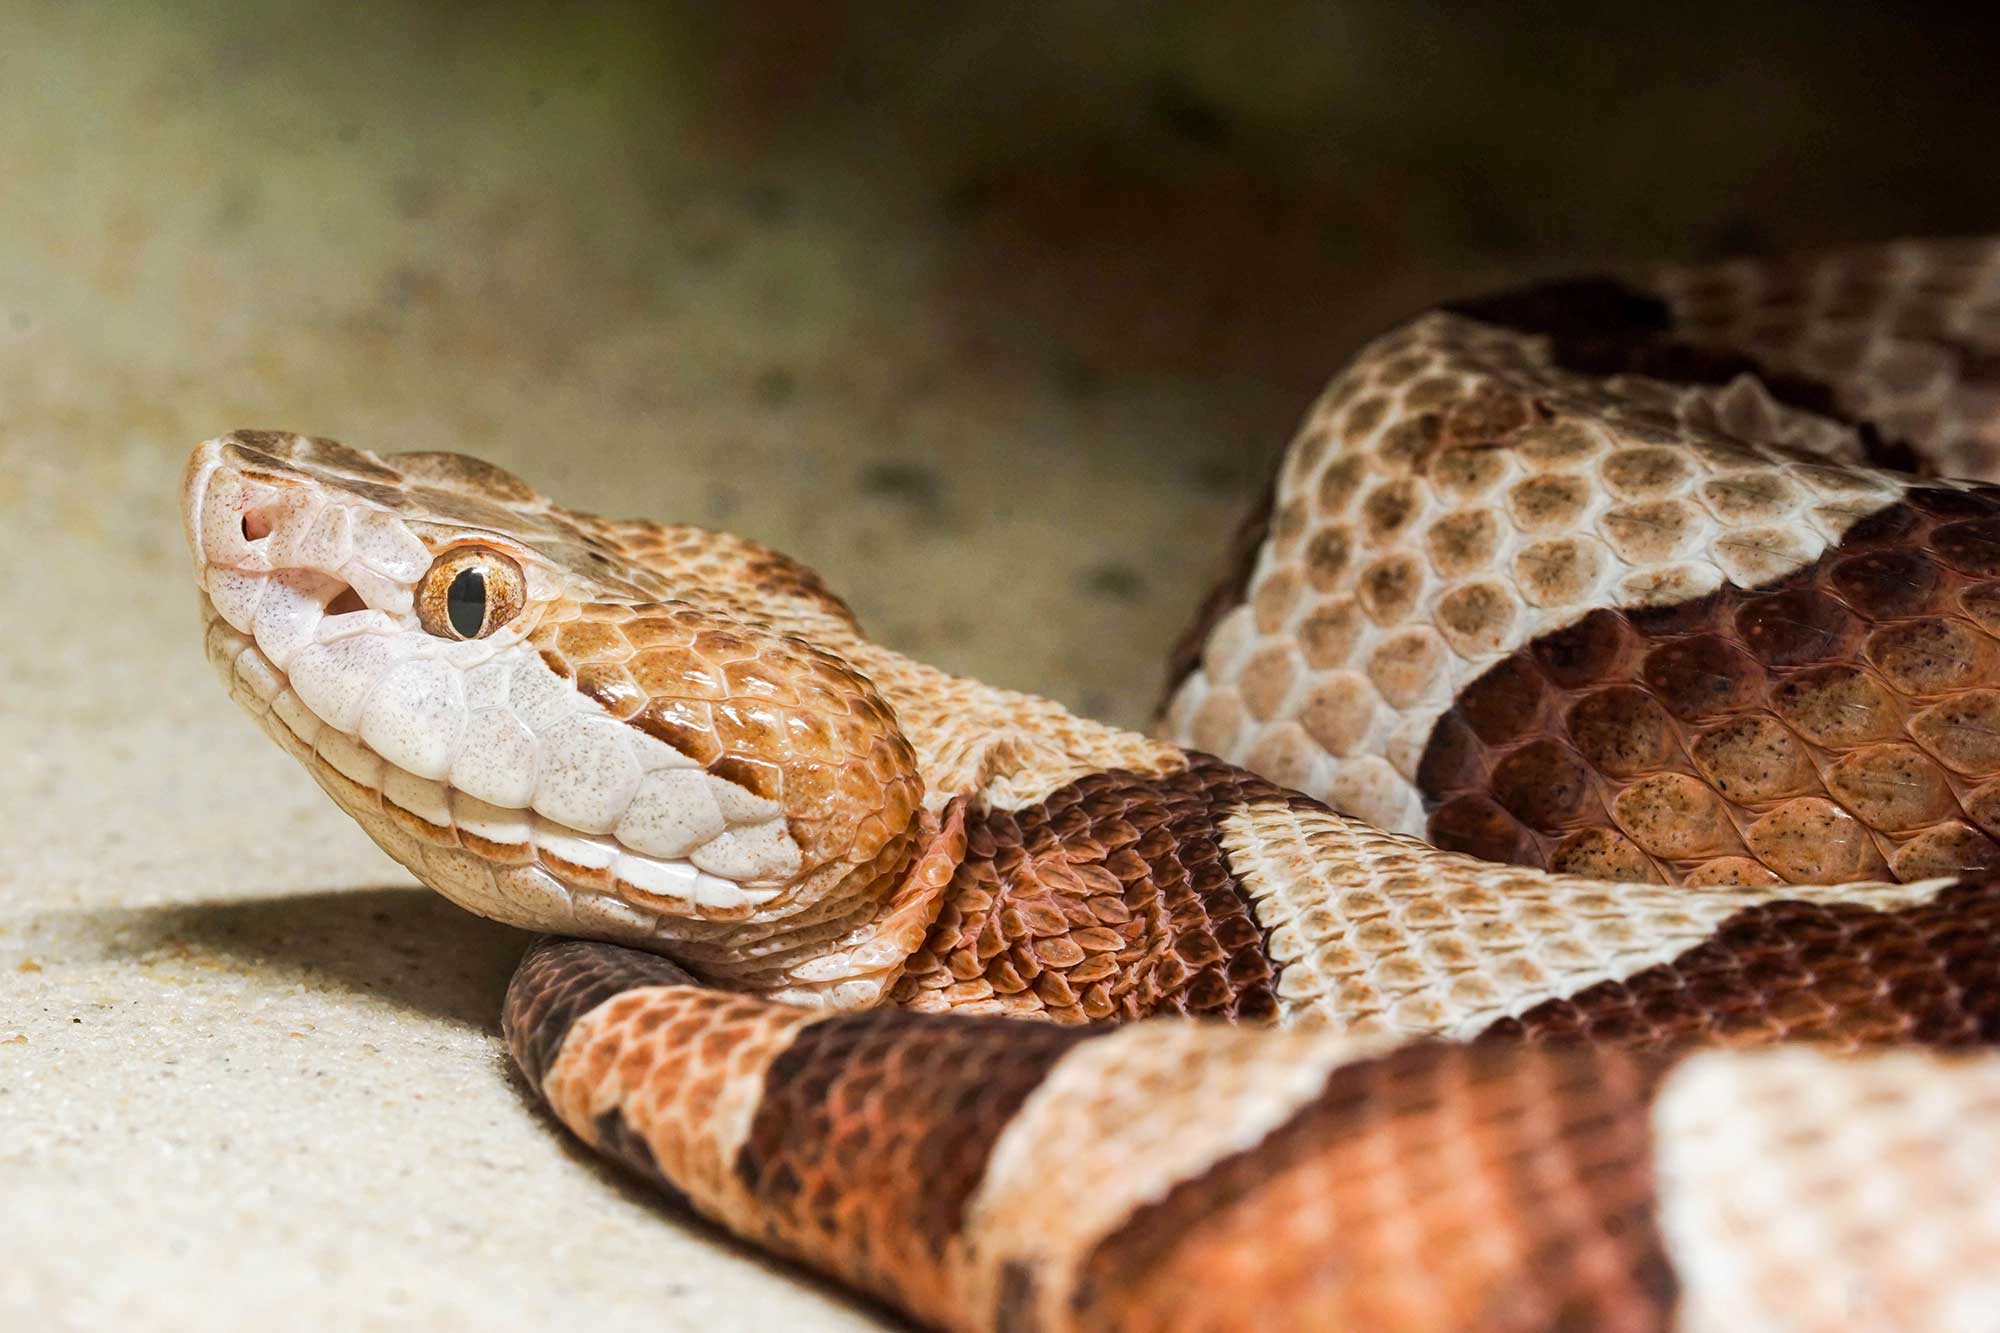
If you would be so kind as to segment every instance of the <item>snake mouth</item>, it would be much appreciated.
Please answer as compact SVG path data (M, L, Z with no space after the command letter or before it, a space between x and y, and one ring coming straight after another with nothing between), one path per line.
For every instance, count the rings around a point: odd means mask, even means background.
M705 872L686 859L646 857L623 846L613 834L584 832L553 821L529 808L490 804L444 781L424 777L389 761L365 740L330 724L300 698L290 679L263 654L254 639L236 630L209 606L208 652L232 697L285 750L298 760L345 810L376 832L369 821L385 818L402 836L439 852L462 852L495 867L540 866L575 896L561 915L570 918L613 918L642 934L652 934L663 916L694 916L720 920L739 920L780 896L778 886L754 887ZM551 904L537 903L519 924L549 929ZM476 900L465 905L501 919L483 893L455 894ZM412 870L436 882L436 866L420 855ZM414 859L392 846L389 850L407 863Z
M704 871L687 858L647 856L622 844L614 832L585 832L550 819L527 806L486 802L439 777L429 777L391 761L339 715L329 720L303 698L298 683L264 652L256 639L230 623L203 595L207 653L232 698L350 814L421 878L480 913L540 929L584 924L625 938L652 936L666 918L745 919L781 897L782 885L748 885ZM454 853L493 869L539 868L558 881L568 900L560 903L538 893L512 911L494 903L489 884L467 884L466 865L440 865L440 857ZM322 616L321 628L332 644L366 644L365 631L340 624L378 613L365 609ZM357 595L343 587L323 590L328 610Z

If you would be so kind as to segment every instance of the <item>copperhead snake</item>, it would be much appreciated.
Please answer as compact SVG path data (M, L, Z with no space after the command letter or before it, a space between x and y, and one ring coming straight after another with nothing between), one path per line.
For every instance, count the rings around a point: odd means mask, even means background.
M1429 312L1362 349L1311 409L1174 668L1158 739L1081 720L1054 703L946 674L872 642L811 570L729 534L568 511L501 468L456 453L373 454L289 432L241 431L195 449L181 494L212 659L233 696L387 852L469 911L556 936L531 947L509 989L503 1028L519 1068L573 1133L728 1229L933 1325L955 1328L1997 1328L2000 1305L2000 1055L2000 822L2000 489L1941 476L2000 476L2000 243L1909 243L1801 260L1663 270L1548 287Z

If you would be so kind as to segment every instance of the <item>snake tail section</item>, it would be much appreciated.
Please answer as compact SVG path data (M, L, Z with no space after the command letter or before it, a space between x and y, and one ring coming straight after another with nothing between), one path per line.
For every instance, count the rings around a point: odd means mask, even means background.
M1987 1187L2000 1166L2000 1057L1911 1049L1853 1055L1832 1047L1635 1050L1519 1039L1412 1045L1310 1032L1170 1023L1080 1027L887 1011L825 1015L688 985L657 958L606 945L559 942L536 946L509 993L506 1030L517 1059L573 1132L740 1236L805 1263L934 1326L957 1329L1487 1328L1502 1329L1842 1328L1844 1311L1893 1311L1903 1327L1946 1327L1967 1301L2000 1299L2000 1280L1978 1265L2000 1242Z

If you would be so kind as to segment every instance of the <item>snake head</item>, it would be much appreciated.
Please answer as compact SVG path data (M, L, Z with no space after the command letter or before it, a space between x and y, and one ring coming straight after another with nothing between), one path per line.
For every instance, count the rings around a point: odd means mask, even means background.
M387 851L431 887L474 912L524 927L633 943L672 956L709 979L840 1008L873 1002L929 922L906 890L940 822L924 812L915 758L889 706L845 660L772 623L841 627L846 612L808 576L765 549L721 534L607 520L558 508L505 470L458 454L373 455L318 438L243 431L199 445L184 474L182 503L211 657L235 700Z

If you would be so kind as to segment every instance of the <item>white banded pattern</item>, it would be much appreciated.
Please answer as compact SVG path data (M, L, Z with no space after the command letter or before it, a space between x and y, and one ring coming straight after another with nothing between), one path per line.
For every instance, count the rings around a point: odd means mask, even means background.
M1389 831L1421 835L1426 814L1416 775L1434 723L1464 687L1490 665L1597 608L1680 604L1726 584L1755 588L1811 563L1858 521L1894 502L1905 490L1900 476L1851 465L1861 451L1852 433L1774 402L1747 376L1721 389L1682 389L1626 376L1603 384L1550 365L1545 342L1451 315L1432 313L1366 347L1308 414L1287 454L1276 491L1270 532L1258 548L1244 597L1209 630L1200 662L1171 697L1162 727L1171 740L1223 756ZM1780 440L1796 452L1747 441Z
M1440 851L1413 838L1384 832L1325 810L1261 803L1226 818L1224 843L1266 930L1286 1022L1333 1026L1348 1033L1465 1039L1549 1000L1571 997L1600 982L1622 980L1675 958L1714 936L1719 924L1748 908L1779 901L1841 903L1889 911L1926 904L1957 880L1829 886L1713 887L1699 891L1522 870Z

